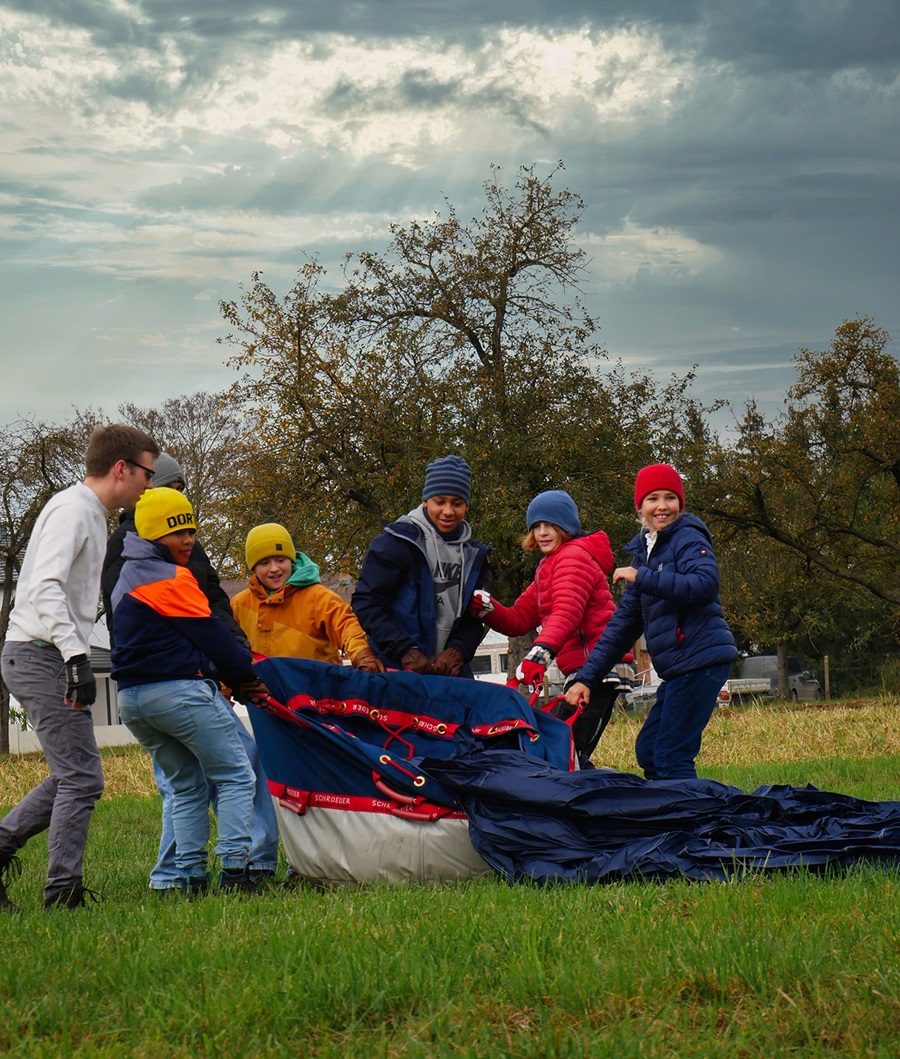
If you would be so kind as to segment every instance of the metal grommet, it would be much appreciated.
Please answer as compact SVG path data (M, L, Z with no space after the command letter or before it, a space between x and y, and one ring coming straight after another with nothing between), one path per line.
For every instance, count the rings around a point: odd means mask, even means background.
M447 725L444 723L438 723L435 729L437 733L442 735L447 732Z
M425 782L425 778L422 776L416 776L413 781L415 786L418 787L424 786Z
M386 765L392 763L392 759L387 755L381 755L379 758L379 762Z

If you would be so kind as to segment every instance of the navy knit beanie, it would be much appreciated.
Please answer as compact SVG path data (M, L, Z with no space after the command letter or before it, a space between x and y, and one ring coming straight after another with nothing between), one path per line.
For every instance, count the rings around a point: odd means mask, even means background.
M423 502L434 496L451 496L460 498L469 503L471 491L471 472L466 460L454 455L448 455L434 460L427 466L422 497Z
M581 529L577 506L565 490L550 490L538 494L529 504L526 515L527 528L529 532L537 522L548 522L562 529L572 537L579 536Z

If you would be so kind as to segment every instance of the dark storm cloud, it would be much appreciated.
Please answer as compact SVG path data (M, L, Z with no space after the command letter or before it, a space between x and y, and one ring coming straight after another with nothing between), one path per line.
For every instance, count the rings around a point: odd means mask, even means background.
M320 107L321 112L328 117L346 119L363 114L381 112L395 109L398 105L415 107L426 110L439 108L450 102L462 102L467 100L466 84L462 78L437 78L431 71L419 68L403 70L395 79L385 78L380 85L364 87L345 78L340 80L326 95Z
M264 42L319 33L341 33L365 38L433 34L456 40L498 26L646 25L666 35L700 34L706 55L728 61L765 63L787 69L838 68L860 64L893 64L900 38L900 7L895 0L745 0L572 0L455 0L360 0L354 3L298 3L294 0L270 0L258 10L244 0L221 0L213 7L205 0L146 0L133 6L140 18L130 19L128 13L101 0L7 0L7 8L42 15L59 24L82 27L107 46L140 42L145 47L161 34L185 33L208 40L249 39Z
M895 287L900 221L895 192L900 165L900 4L895 0L471 0L368 0L346 3L145 0L128 6L84 0L0 0L0 7L48 18L51 31L79 27L92 42L80 53L80 36L64 42L71 52L24 68L22 98L35 108L37 127L4 113L3 124L20 143L0 191L0 260L25 290L66 291L64 320L46 338L40 330L55 314L24 311L12 300L16 346L69 350L80 314L141 356L146 331L199 327L197 302L227 297L259 267L280 291L306 257L319 254L333 267L344 252L384 246L386 224L445 210L445 194L464 220L479 213L492 162L510 184L519 165L537 161L539 175L563 158L567 167L557 182L583 195L587 208L576 234L595 255L585 292L611 354L664 377L699 363L697 386L703 396L760 397L776 407L791 378L790 359L801 345L823 349L843 317L874 313L880 326L900 333ZM560 103L541 98L538 69L533 84L504 68L500 30L534 29L538 47L563 31L581 32L599 57L597 71ZM629 81L634 54L604 51L606 35L622 29L675 72L653 69L635 87L637 103L622 102L615 93ZM40 76L73 60L72 100L62 109ZM136 328L129 306L119 304L123 279L144 310ZM282 102L278 76L290 86L292 61L303 89ZM284 69L266 66L280 48ZM93 339L82 339L86 365Z

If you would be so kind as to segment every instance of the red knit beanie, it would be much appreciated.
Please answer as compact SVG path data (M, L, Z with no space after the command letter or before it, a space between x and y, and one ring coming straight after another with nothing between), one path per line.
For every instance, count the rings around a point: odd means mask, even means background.
M677 495L679 499L680 510L684 509L684 495L682 479L673 466L666 464L654 464L642 468L638 473L635 484L635 492L634 496L636 508L640 509L643 499L652 492L660 490L670 491Z

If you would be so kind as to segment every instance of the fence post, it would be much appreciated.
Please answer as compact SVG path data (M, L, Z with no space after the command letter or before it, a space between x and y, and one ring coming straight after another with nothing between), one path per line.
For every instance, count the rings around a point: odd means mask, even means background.
M829 656L824 656L824 670L825 692L825 698L829 700L831 696L830 691L830 675Z

